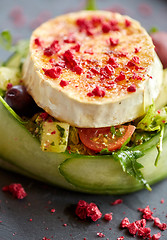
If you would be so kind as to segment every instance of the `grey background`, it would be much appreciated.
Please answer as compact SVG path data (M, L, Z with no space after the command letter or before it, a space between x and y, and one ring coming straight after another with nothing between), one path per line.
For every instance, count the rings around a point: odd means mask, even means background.
M0 240L41 240L44 236L50 239L67 240L82 240L85 238L88 240L98 239L97 232L101 232L105 234L104 239L116 240L120 236L124 235L126 240L133 239L139 239L129 235L126 230L121 230L119 226L122 219L127 216L131 222L141 218L141 214L137 210L138 207L145 208L148 204L152 210L154 207L154 216L159 217L162 222L167 222L167 179L153 186L153 191L149 193L146 189L129 195L117 196L105 196L91 195L72 192L49 186L39 182L8 172L4 170L0 170L0 189L5 185L15 182L22 183L29 195L23 200L17 200L12 198L8 193L4 193L0 190L0 226ZM34 27L45 21L49 18L68 12L82 9L85 5L85 1L69 0L60 1L56 0L0 0L0 30L9 29L14 37L14 41L23 38L29 38ZM148 30L152 27L156 27L160 30L167 31L167 2L162 0L149 0L145 1L129 0L119 0L115 1L105 0L97 0L98 9L115 10L128 15L140 21L144 27ZM97 222L81 221L75 215L75 209L77 202L81 199L90 202L95 202L99 207L103 214L113 212L113 219L110 223L101 219ZM21 24L14 23L13 13L20 13ZM118 198L123 198L123 203L116 206L111 206L111 202ZM159 231L151 222L147 224L152 228L152 234ZM0 59L3 60L9 54L1 50L0 53ZM167 231L163 231L161 239L167 240ZM55 208L56 212L51 214L50 209ZM166 201L161 205L161 199ZM63 224L67 224L66 228Z

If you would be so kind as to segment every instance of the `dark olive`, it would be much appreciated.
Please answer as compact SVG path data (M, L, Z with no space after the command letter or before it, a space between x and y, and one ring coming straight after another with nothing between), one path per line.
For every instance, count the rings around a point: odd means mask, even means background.
M34 114L38 107L37 106L35 102L32 97L31 97L27 91L25 86L21 85L16 85L14 86L13 86L7 91L4 99L13 110L18 114L22 116L30 116Z

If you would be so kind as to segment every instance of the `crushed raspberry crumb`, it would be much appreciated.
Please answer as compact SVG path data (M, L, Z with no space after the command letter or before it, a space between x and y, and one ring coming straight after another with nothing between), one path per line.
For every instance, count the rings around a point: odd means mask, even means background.
M104 219L107 221L111 221L112 219L112 213L107 213L104 215Z
M134 51L136 53L140 52L141 48L142 47L136 47Z
M116 199L115 201L111 203L111 205L115 205L123 203L123 200L121 199Z
M142 80L142 76L141 78L137 73L134 72L132 77L133 79Z
M74 58L74 54L69 50L68 50L64 52L63 56L67 67L68 67L73 71L80 75L83 71L82 67L80 66L79 65L75 59Z
M32 219L29 219L30 222L32 222Z
M27 195L27 194L21 184L17 183L13 183L7 186L4 186L2 189L2 191L6 192L10 192L13 196L14 197L18 199L22 199L26 197Z
M130 27L132 23L129 19L125 19L125 25L126 27Z
M154 222L154 225L158 227L159 229L163 231L166 230L167 226L167 224L165 223L161 223L160 219L158 218L153 218L155 217L152 218Z
M56 79L54 78L59 78L60 75L62 71L62 68L60 67L56 67L49 69L43 69L45 68L41 69L44 71L45 75L51 78Z
M117 240L124 240L124 236L120 236L122 237L117 238Z
M108 65L109 63L112 67L116 68L120 65L116 62L116 58L112 57L110 57L108 61Z
M56 210L55 209L51 209L50 211L51 213L55 213Z
M136 92L136 87L133 83L132 85L130 85L127 89L128 92Z
M76 43L76 40L74 36L67 36L69 37L64 37L64 42L67 43Z
M101 88L98 86L96 86L92 91L92 92L87 93L87 96L90 97L95 96L100 97L104 97L105 95L105 90Z
M56 133L55 129L54 131L51 132L51 135L57 134Z
M42 44L39 38L35 38L34 41L35 44L39 47L43 46L42 45Z
M97 236L102 238L106 237L105 236L103 233L99 232L97 232Z
M135 222L132 223L128 225L130 226L127 227L129 232L131 235L135 235L137 233L138 229L138 228Z
M72 47L70 48L76 51L77 52L81 51L80 50L81 45L78 43Z
M135 221L136 224L138 228L142 228L141 227L145 228L146 224L146 219L143 219Z
M67 224L63 224L64 227L67 227Z
M111 46L115 46L119 44L119 39L117 39L109 38L110 47Z
M115 81L118 82L124 80L125 80L125 75L123 71L121 71L119 75L116 77Z
M51 240L51 239L44 237L43 236L42 240Z
M164 203L164 199L161 199L160 203L163 204ZM157 110L157 112L158 112L158 111Z
M137 64L140 64L140 61L138 56L134 56L132 59L133 62Z
M154 213L150 210L149 205L145 208L143 210L142 208L138 208L138 212L139 211L143 213L143 218L147 220L152 219L152 214Z
M94 53L92 48L88 49L83 52L91 55L95 54Z
M123 228L128 228L130 224L130 222L128 218L126 216L121 222L120 227Z
M142 237L144 239L149 238L150 239L151 238L151 234L149 233L151 233L151 229L150 228L140 227L138 230L138 236Z
M60 82L60 86L63 87L67 86L69 83L68 81L62 80Z
M103 33L107 33L111 30L111 26L108 22L104 22L103 24L102 22L102 29Z
M93 66L90 70L91 72L95 74L99 74L100 72L98 71L100 70L94 67Z
M152 240L157 240L161 237L161 233L160 232L156 234L155 233L152 237Z
M45 48L44 51L44 55L49 57L50 56L51 56L59 52L60 50L61 49L59 44L57 40L54 40L49 47Z
M100 217L101 219L102 214L98 208L96 204L92 203L90 203L90 204L83 200L80 200L77 205L76 211L75 212L77 216L81 219L86 219L86 217L90 217L93 221L97 221Z

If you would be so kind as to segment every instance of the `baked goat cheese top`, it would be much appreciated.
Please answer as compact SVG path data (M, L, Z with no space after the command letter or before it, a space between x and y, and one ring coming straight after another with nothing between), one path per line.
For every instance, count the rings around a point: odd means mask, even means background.
M150 37L145 30L138 22L126 16L105 11L81 11L60 16L45 23L40 26L33 32L31 37L29 54L23 66L23 80L28 90L38 105L55 118L62 121L67 122L76 127L88 127L92 128L118 125L135 119L145 113L146 109L159 95L162 83L162 67L160 62L154 51L154 46Z

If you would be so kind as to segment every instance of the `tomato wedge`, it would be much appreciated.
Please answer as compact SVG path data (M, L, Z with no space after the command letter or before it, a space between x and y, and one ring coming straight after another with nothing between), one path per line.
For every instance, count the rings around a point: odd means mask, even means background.
M121 147L132 135L135 130L135 126L131 125L126 126L122 125L120 126L111 127L97 128L82 128L78 129L79 133L79 136L83 144L90 149L96 151L96 152L100 152L101 150L106 148L110 151L113 151L121 148Z

